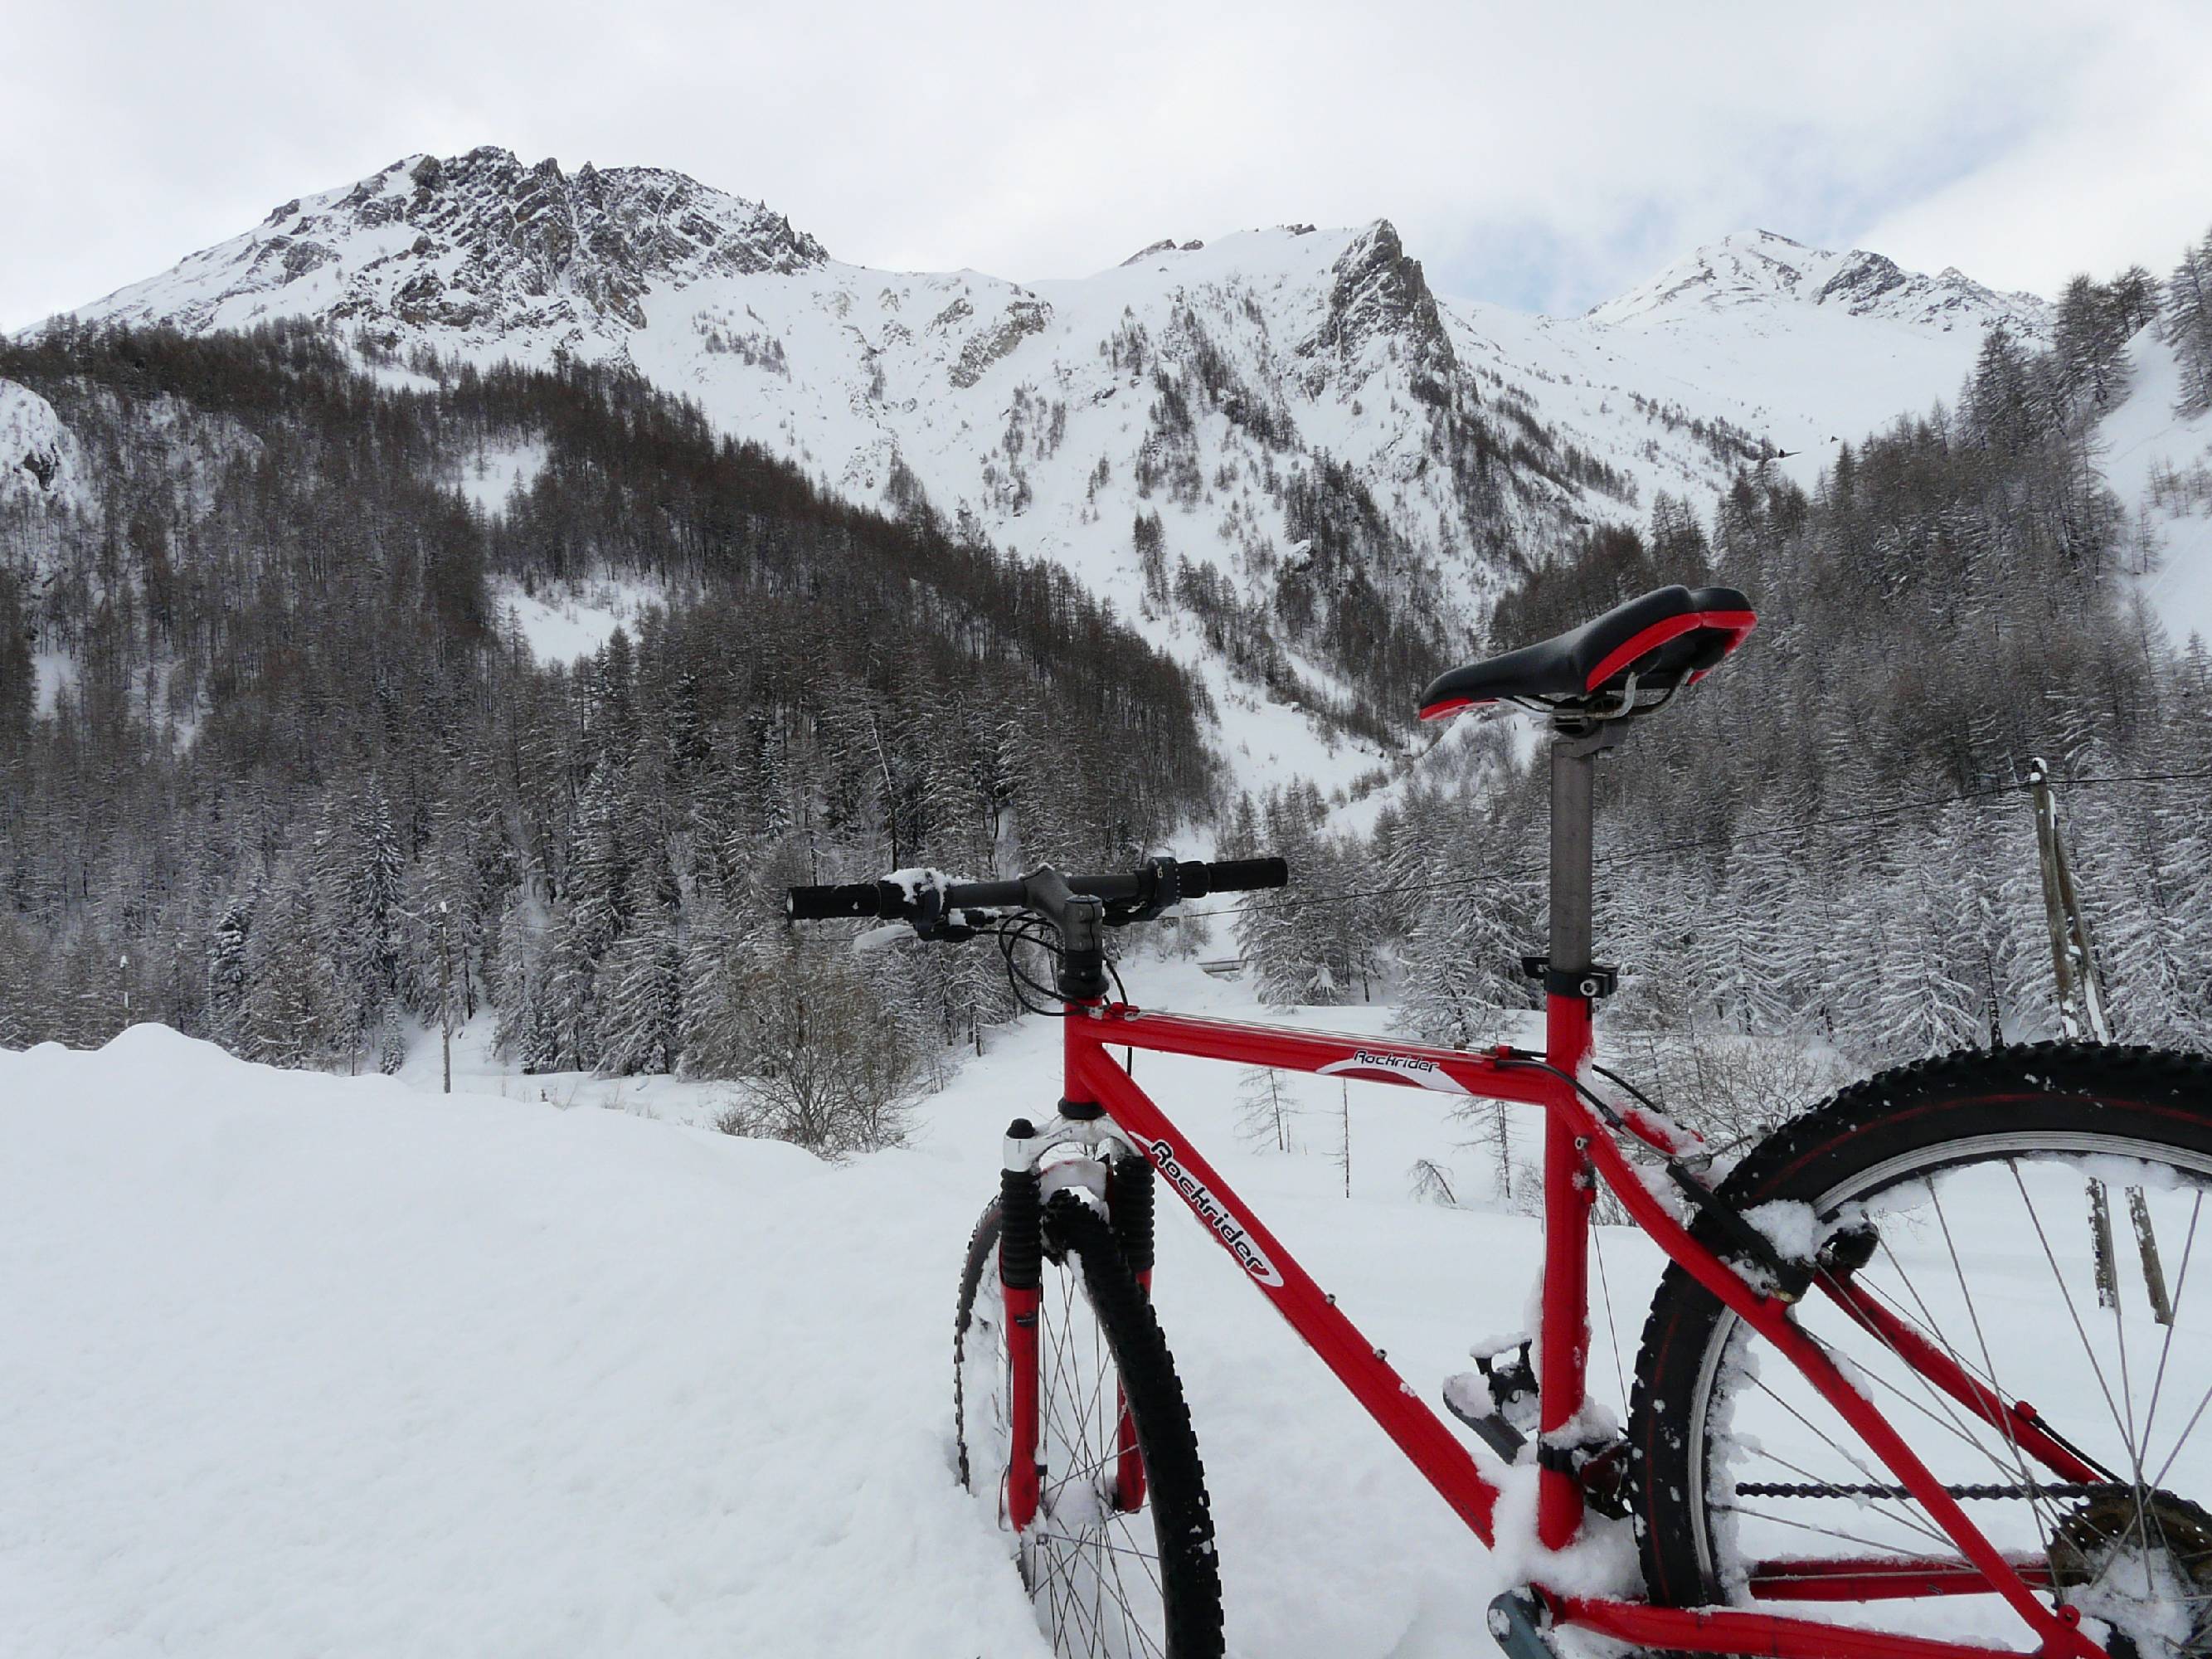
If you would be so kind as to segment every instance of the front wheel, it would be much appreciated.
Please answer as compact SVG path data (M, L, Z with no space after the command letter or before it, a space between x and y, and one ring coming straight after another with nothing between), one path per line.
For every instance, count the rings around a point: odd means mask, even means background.
M1971 1518L2050 1601L2075 1608L2109 1652L2163 1659L2212 1653L2212 1285L2197 1286L2195 1249L2212 1240L2212 1064L2197 1056L2049 1043L1923 1062L1863 1082L1775 1133L1733 1172L1721 1194L1818 1276L1792 1316L1829 1349ZM1796 1372L1678 1266L1666 1273L1644 1333L1629 1425L1638 1540L1649 1595L1662 1606L1755 1601L1768 1611L1816 1613L1825 1599L1867 1601L1850 1619L1926 1634L1983 1634L2004 1620L1973 1575L1928 1571L1958 1553L1948 1537Z
M1073 1659L1217 1659L1223 1651L1220 1584L1202 1468L1179 1381L1148 1298L1126 1261L1111 1225L1073 1191L1058 1193L1042 1210L1044 1258L1038 1320L1040 1506L1036 1520L1014 1540L1018 1568L1056 1654ZM1012 1445L1011 1370L997 1262L1002 1215L994 1202L975 1228L962 1275L955 1337L955 1413L960 1478L1005 1520L1005 1479ZM1133 1431L1144 1475L1136 1493L1122 1492L1124 1421Z

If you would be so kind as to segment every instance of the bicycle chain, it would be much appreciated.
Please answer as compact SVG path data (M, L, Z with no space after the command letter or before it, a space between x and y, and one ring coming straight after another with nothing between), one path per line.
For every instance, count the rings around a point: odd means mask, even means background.
M1941 1488L1955 1500L2009 1498L2033 1500L2039 1498L2081 1499L2130 1492L2135 1489L2124 1483L2057 1483L1952 1485ZM1911 1501L1914 1495L1904 1486L1874 1483L1843 1484L1817 1483L1743 1483L1735 1488L1738 1496L1796 1498L1849 1498Z

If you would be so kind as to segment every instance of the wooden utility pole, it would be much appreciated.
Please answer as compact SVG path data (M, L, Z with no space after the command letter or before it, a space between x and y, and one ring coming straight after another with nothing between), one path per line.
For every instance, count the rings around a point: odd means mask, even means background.
M2060 1020L2065 1038L2108 1043L2112 1038L2087 920L2080 904L2059 824L2046 762L2037 757L2029 762L2028 782L2033 799L2041 878L2051 935Z
M2041 877L2051 934L2060 1019L2065 1038L2108 1043L2112 1040L2088 922L2079 900L2059 824L2047 763L2038 757L2030 761L2028 781L2033 798ZM2118 1258L2106 1182L2092 1175L2086 1185L2094 1276L2100 1307L2117 1310L2120 1305ZM2130 1218L2154 1317L2162 1325L2172 1324L2172 1309L2144 1192L2140 1186L2125 1188Z

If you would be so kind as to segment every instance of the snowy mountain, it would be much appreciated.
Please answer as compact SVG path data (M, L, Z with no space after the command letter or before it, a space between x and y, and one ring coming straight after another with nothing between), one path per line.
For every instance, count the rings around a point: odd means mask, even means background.
M455 332L468 339L550 336L573 346L586 332L616 339L621 328L645 326L639 301L658 285L686 286L707 276L794 271L824 263L823 249L761 205L706 188L682 175L652 168L581 169L571 179L550 159L526 168L508 151L482 149L449 161L418 155L343 189L278 204L255 230L188 258L168 273L118 292L93 310L120 322L166 322L189 330L246 326L264 316L313 313Z
M1873 318L1948 331L1958 327L1978 333L1996 323L2027 334L2041 334L2048 320L2049 305L2032 294L1996 294L1952 268L1934 277L1905 271L1882 255L1857 251L1838 253L1814 249L1768 230L1735 235L1689 256L1646 283L1591 309L1588 320L1608 327L1653 327L1696 314L1772 307L1778 301L1830 308L1856 318Z
M1423 619L1431 648L1460 649L1502 582L1584 524L1643 519L1661 489L1702 500L1767 447L1805 452L1954 390L1990 325L2040 335L2048 307L2029 296L1995 295L1957 274L1913 276L1873 253L1824 254L1764 232L1729 239L1581 319L1549 319L1441 299L1388 222L1336 231L1297 225L1152 246L1092 277L1021 283L976 272L891 273L842 263L770 209L659 169L526 166L502 149L406 158L359 182L281 204L256 228L82 309L78 317L215 330L282 316L321 315L399 349L544 363L561 352L623 362L699 402L721 428L796 459L842 493L899 508L916 501L1024 554L1054 556L1188 656L1207 651L1172 590L1179 562L1212 569L1247 605L1273 606L1303 578L1335 586L1316 520L1347 530L1382 602ZM1346 652L1309 644L1291 666L1313 702L1343 701ZM1299 477L1322 480L1327 501L1298 499ZM1141 548L1133 526L1157 515L1159 532Z

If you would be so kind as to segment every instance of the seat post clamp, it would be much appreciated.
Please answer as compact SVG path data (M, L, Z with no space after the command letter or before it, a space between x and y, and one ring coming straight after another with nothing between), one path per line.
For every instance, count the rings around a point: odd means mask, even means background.
M1578 973L1552 969L1547 955L1523 955L1520 962L1524 976L1542 981L1547 994L1594 1000L1611 996L1617 991L1620 970L1616 965L1593 963Z

